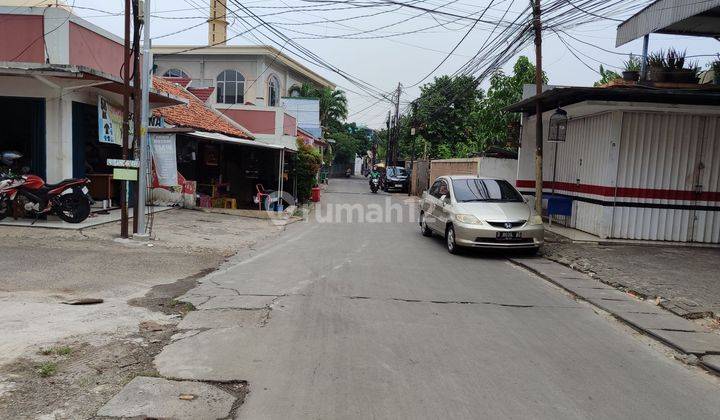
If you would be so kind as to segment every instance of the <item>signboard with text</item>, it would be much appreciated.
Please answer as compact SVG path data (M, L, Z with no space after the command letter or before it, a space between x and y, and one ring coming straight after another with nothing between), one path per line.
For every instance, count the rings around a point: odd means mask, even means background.
M123 113L121 108L113 105L104 97L98 95L98 122L99 142L109 144L114 144L122 146ZM129 137L132 138L133 134L132 114L129 123Z
M151 136L151 143L152 155L155 166L159 186L179 186L177 172L177 162L175 134L165 134L153 133Z

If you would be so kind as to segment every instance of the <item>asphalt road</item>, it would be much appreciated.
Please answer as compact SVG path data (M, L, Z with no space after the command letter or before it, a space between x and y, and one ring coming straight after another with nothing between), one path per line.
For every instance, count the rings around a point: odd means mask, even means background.
M247 379L251 390L237 417L243 419L476 419L484 418L599 419L720 419L720 387L717 378L673 359L668 351L583 303L577 302L555 287L510 263L502 254L475 253L462 256L449 255L440 238L422 238L414 222L402 222L364 223L312 222L292 225L284 238L212 279L218 284L232 289L240 296L273 299L271 318L260 328L227 328L196 342L186 361L176 361L183 366L212 357L219 373ZM355 211L374 203L384 205L388 195L370 195L365 180L332 180L318 211L322 217L340 204L360 204ZM188 373L189 377L210 375L208 368ZM402 203L405 197L394 193L391 203Z

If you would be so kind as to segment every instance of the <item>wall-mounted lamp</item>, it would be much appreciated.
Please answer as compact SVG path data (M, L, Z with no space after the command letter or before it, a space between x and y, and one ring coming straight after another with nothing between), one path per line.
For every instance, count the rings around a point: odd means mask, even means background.
M548 142L565 142L566 138L568 118L565 110L558 108L554 114L550 118L549 125L549 129Z

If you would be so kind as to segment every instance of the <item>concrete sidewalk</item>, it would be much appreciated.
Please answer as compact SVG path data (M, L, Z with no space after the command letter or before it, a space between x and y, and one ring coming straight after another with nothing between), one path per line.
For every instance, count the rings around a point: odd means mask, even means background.
M564 289L576 297L585 300L610 313L618 319L691 357L685 360L694 361L693 356L698 358L705 367L720 374L720 335L698 324L666 311L651 301L642 300L560 264L541 258L512 258L511 261L533 272L543 278Z
M630 244L608 244L593 242L578 242L547 231L545 245L542 252L544 257L562 264L600 280L605 283L648 299L657 299L662 307L678 315L689 318L716 317L720 315L720 249L683 246Z

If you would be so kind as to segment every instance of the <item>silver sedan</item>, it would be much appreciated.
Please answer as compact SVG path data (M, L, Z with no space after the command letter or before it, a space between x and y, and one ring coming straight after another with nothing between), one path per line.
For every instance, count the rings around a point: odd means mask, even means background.
M507 180L469 176L443 176L436 179L430 189L423 194L419 220L421 231L424 236L431 236L434 232L445 237L448 251L453 254L458 252L460 247L505 248L517 248L537 251L544 243L544 228L542 218L535 214L521 194Z

